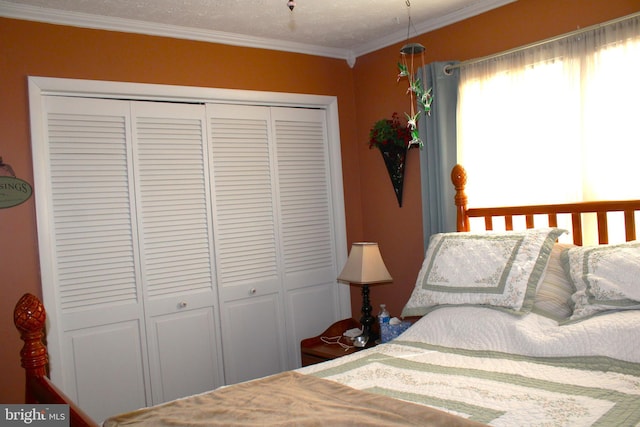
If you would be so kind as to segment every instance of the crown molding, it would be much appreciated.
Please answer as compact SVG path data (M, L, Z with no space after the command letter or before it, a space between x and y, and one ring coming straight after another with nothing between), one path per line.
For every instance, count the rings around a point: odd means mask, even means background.
M423 34L469 18L516 1L518 0L481 0L469 6L444 15L437 18L429 19L413 25L415 31L413 37ZM373 40L370 42L360 45L353 53L356 58L363 55L403 41L407 40L407 30L399 30L387 36Z
M352 53L349 49L332 48L315 45L258 37L248 36L234 33L185 27L166 24L152 23L124 18L118 18L38 7L0 0L0 16L11 18L55 24L86 28L134 33L200 41L229 45L283 51L335 58L348 60L353 57Z
M388 36L376 39L359 46L355 50L328 47L259 37L249 36L233 33L163 24L152 23L131 19L110 17L39 7L0 0L0 16L4 17L77 27L133 33L200 41L229 45L290 52L342 59L346 60L349 66L353 67L357 57L402 41L406 39L406 33L400 30ZM477 3L435 19L428 20L415 25L416 35L425 33L518 0L479 0Z

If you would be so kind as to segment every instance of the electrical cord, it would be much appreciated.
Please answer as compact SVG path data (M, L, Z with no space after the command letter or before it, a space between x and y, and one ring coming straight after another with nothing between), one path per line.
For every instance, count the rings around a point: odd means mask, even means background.
M338 345L344 349L344 351L348 351L350 349L355 347L353 345L349 345L342 342L341 343L342 336L328 337L323 337L325 336L321 337L321 341L326 344L333 345Z

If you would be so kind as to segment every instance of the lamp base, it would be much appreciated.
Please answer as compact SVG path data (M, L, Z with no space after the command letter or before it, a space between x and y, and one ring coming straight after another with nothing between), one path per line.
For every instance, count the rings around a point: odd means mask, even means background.
M369 298L369 286L366 284L362 284L362 307L361 311L362 315L360 322L362 326L363 331L362 335L368 336L369 341L373 341L378 338L378 334L374 332L372 327L375 322L375 318L371 315L372 309Z

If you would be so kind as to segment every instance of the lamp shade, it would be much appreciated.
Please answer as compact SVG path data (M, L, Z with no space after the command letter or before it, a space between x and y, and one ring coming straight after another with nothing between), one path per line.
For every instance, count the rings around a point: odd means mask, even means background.
M353 244L347 262L338 277L339 281L357 284L369 284L389 282L393 280L386 267L383 260L377 243L371 242L358 242Z

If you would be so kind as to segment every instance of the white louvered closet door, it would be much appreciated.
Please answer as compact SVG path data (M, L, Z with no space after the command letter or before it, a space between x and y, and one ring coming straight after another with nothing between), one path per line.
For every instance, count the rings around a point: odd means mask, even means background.
M335 241L336 237L334 228L327 132L326 111L317 109L272 108L272 115L276 146L280 223L283 265L283 286L285 290L285 299L287 334L290 338L289 357L295 366L300 366L300 351L299 344L302 339L319 334L338 318L338 287L336 283L337 273Z
M285 330L283 326L282 286L279 256L274 168L271 138L270 108L264 107L207 104L209 131L216 232L215 241L224 348L225 380L230 384L279 372L286 369Z
M275 107L258 107L227 105L207 105L210 127L210 140L216 228L216 248L221 306L226 380L230 383L251 379L300 366L300 340L318 334L337 319L338 292L331 196L325 111L321 110Z
M39 187L38 210L39 234L49 236L50 242L40 239L43 270L43 291L51 320L50 348L54 349L51 364L53 379L98 421L114 414L212 389L223 383L215 308L217 299L213 258L213 234L206 146L204 106L199 105L46 97L46 146L35 148L43 151L42 166L48 170L47 186Z
M50 366L52 380L95 419L100 420L111 414L144 406L150 402L146 341L134 206L133 171L130 155L130 104L124 101L53 97L47 97L45 101L44 146L34 146L36 165L44 179L37 183L38 226L44 301L48 310Z
M213 250L213 235L207 155L205 110L203 105L139 102L132 102L133 149L136 189L137 213L139 225L142 287L144 294L153 405L222 386L221 367L218 363L219 338L217 333L214 308L217 304Z
M338 292L335 242L345 236L335 236L332 200L325 111L316 109L210 104L205 105L47 96L42 97L43 116L32 124L37 216L44 302L49 312L48 338L52 379L98 421L110 415L214 388L225 382L230 384L300 366L299 340L319 333L338 318Z

